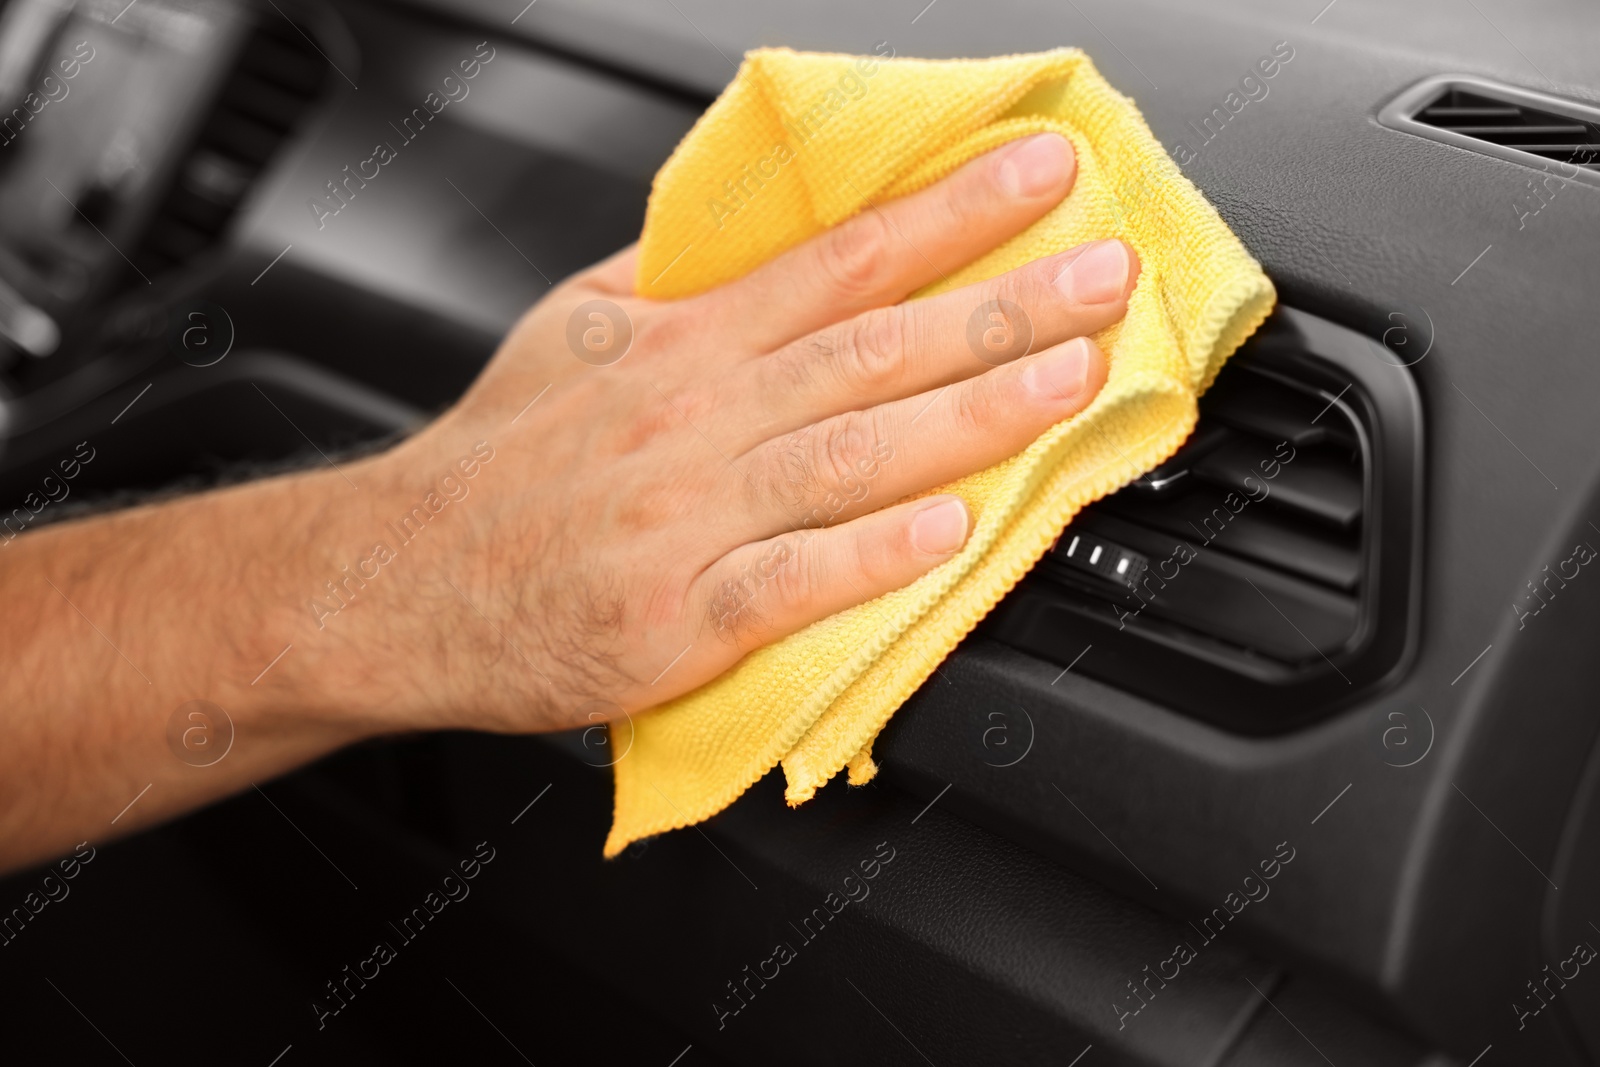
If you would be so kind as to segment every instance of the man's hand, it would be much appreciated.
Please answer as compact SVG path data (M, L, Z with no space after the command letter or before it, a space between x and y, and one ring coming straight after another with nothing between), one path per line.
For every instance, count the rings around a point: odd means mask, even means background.
M482 439L496 450L477 495L447 524L439 565L457 589L435 582L429 610L456 617L438 663L423 662L414 677L426 722L513 731L583 725L594 708L638 712L695 688L730 668L742 655L840 610L906 585L960 550L971 522L959 497L935 496L894 503L1002 460L1090 402L1107 376L1103 356L1085 336L1122 318L1138 267L1127 247L1113 240L1064 252L984 283L907 304L903 298L1009 239L1051 209L1071 187L1075 162L1065 139L1043 134L994 151L920 194L872 208L735 283L692 299L660 304L634 297L631 249L557 287L514 329L481 379L455 409L388 460L417 473L440 468ZM632 321L632 343L617 363L591 367L568 348L573 309L594 300L611 301ZM969 341L969 320L995 299L1021 307L1032 324L1032 354L1007 363ZM594 328L626 337L602 316Z
M85 840L95 844L267 779L365 736L448 727L530 732L594 723L593 714L637 713L706 683L754 648L912 581L960 550L971 520L958 498L915 495L1004 459L1089 403L1106 378L1105 358L1085 336L1122 317L1139 267L1124 244L1103 241L1041 260L986 283L907 304L902 299L1013 237L1056 205L1071 187L1075 164L1066 140L1041 134L985 155L924 192L876 207L732 284L688 300L660 304L632 296L634 256L627 251L561 285L523 318L469 394L432 426L385 455L28 532L0 549L0 638L9 660L0 688L7 711L0 746L0 869L43 858ZM994 325L984 305L1001 299L1022 310L1032 330L1029 353L971 343ZM632 339L619 360L604 364L619 328ZM601 352L568 343L593 325ZM590 301L609 301L614 318L588 319ZM187 708L210 701L203 732Z

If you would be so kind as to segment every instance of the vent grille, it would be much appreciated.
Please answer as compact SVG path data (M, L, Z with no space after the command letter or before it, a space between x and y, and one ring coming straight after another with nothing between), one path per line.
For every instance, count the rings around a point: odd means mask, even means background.
M1130 625L1159 619L1289 665L1344 647L1354 634L1361 582L1360 553L1364 471L1358 431L1333 398L1282 380L1245 362L1226 369L1208 395L1197 431L1173 459L1116 494L1084 510L1067 534L1086 532L1112 545L1133 549L1148 562L1135 580L1099 577L1072 557L1072 537L1063 537L1046 558L1045 571L1104 604L1109 615Z
M218 243L255 180L320 98L332 75L329 67L299 30L282 17L262 20L250 29L235 63L193 145L180 162L172 186L151 219L134 257L142 271L152 277L181 266Z
M1381 111L1378 119L1386 125L1460 147L1547 170L1555 170L1569 178L1580 175L1600 180L1600 109L1574 101L1469 76L1439 76L1424 81L1404 92Z
M1452 87L1415 115L1416 120L1430 126L1558 161L1600 169L1600 124Z
M1215 722L1249 732L1274 732L1351 699L1395 668L1409 644L1420 454L1419 409L1409 375L1376 343L1302 313L1284 310L1235 357L1201 401L1200 421L1190 439L1171 459L1120 491L1084 509L985 626L988 636Z

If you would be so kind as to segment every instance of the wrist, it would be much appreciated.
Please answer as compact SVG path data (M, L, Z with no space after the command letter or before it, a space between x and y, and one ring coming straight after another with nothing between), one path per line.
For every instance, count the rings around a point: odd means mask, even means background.
M363 582L358 570L395 492L384 464L375 457L195 498L215 515L214 528L245 526L228 579L232 594L210 598L214 606L207 629L218 635L234 634L229 657L198 657L195 666L206 673L191 682L202 694L248 723L255 732L326 734L343 743L408 728L397 698L404 691L383 636L381 617L395 614L385 597L384 574Z
M322 475L310 490L322 513L282 581L276 582L267 616L270 630L284 637L270 655L283 655L253 686L277 704L291 706L365 736L464 725L470 696L472 652L494 634L462 592L481 565L473 559L472 512L495 451L485 442L442 442L429 431L390 451Z

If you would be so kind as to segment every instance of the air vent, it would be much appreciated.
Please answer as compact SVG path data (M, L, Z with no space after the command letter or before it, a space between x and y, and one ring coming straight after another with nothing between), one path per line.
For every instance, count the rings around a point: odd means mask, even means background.
M1600 167L1600 128L1595 123L1452 87L1414 115L1417 121L1430 126L1546 158L1581 166Z
M1379 344L1310 315L1283 309L1228 365L1202 400L1200 422L1188 442L1168 461L1119 492L1084 509L1041 562L985 624L988 636L1230 728L1259 734L1288 729L1357 697L1395 670L1412 642L1420 484L1419 404L1408 372Z
M218 244L240 204L258 176L320 98L334 73L299 28L269 10L249 31L234 64L192 146L179 163L172 186L151 219L133 259L151 277L172 270Z
M1580 177L1600 182L1600 109L1582 103L1469 76L1439 76L1425 80L1407 90L1380 111L1379 120L1386 125L1460 147L1546 170L1570 178Z

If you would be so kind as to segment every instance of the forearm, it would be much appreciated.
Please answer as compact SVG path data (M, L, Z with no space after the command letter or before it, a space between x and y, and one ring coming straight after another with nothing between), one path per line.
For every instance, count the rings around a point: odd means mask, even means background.
M0 751L0 870L47 858L83 840L99 843L242 789L364 737L405 726L413 704L396 698L405 681L373 656L366 619L409 593L403 575L389 575L362 588L342 571L371 548L394 493L384 464L368 462L283 477L48 528L13 539L0 549L0 639L7 668L0 686L7 723ZM336 605L325 583L344 581L350 617L317 619L313 598ZM183 706L199 699L220 707L227 715L190 718Z

